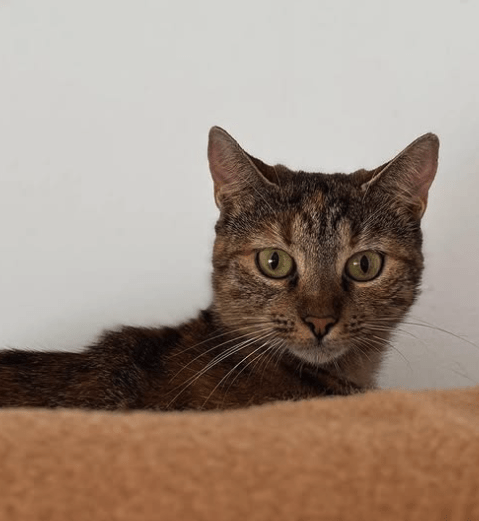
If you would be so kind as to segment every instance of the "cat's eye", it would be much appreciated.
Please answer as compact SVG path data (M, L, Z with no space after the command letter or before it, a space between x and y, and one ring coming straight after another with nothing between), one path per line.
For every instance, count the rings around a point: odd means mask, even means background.
M277 279L284 278L291 274L294 269L294 262L291 256L282 250L273 248L266 248L266 249L259 251L256 258L257 265L261 272L268 277Z
M365 251L363 252L359 252L354 255L347 261L345 269L348 276L354 280L361 282L370 281L379 275L383 264L383 256L375 251Z

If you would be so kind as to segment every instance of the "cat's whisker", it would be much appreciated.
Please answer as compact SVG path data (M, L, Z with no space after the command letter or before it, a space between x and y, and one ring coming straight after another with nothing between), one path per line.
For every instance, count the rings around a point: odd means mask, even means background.
M257 374L263 369L261 377L261 383L263 380L264 374L267 367L269 363L274 357L278 352L279 347L283 341L282 339L273 337L270 341L270 345L263 354L263 356L255 365L253 369Z
M196 373L189 379L184 383L188 383L192 379L196 379L203 374L213 367L239 350L256 341L258 337L251 337L251 334L248 334L246 339L238 343L233 344L232 346L221 352L208 362L203 368L200 373ZM245 336L246 335L241 336L236 338L236 340ZM218 345L213 348L215 349L223 344ZM261 336L258 338L263 338Z
M369 350L371 350L377 353L379 353L383 352L385 346L390 347L388 342L380 342L374 338L360 339L358 338L354 340L354 342L358 342L365 348Z
M400 333L408 335L416 339L417 340L422 342L422 340L411 332L407 330L403 329L399 327L393 328L371 322L368 325L368 330L370 330L388 334L393 335L397 333Z
M448 334L455 338L465 342L478 349L479 349L479 345L478 345L473 342L462 336L440 327L423 321L425 323L421 323L405 321L404 320L403 324L412 326L423 327L429 329L438 331L443 333Z
M209 362L205 367L205 369L209 369L229 356L236 351L239 346L243 347L243 344L247 343L250 341L255 342L264 338L270 335L271 328L266 328L266 332L264 331L260 331L261 335L256 337L251 338L244 341L239 344L234 345L218 355Z
M302 372L306 362L303 360L299 360L298 368L298 372L301 379L302 377Z
M407 358L391 341L383 339L384 338L374 335L372 335L368 337L368 342L372 343L377 342L377 345L381 347L385 345L389 347L395 351L401 356L408 366L412 372L412 368L411 364Z
M267 347L265 351L261 352L251 361L243 367L233 379L224 393L223 400L223 404L225 399L228 394L231 387L243 371L250 365L256 362L256 364L252 370L257 372L259 368L257 364L263 363L268 353L275 349L277 345L277 339L272 341L276 342ZM262 382L262 378L260 381Z
M263 363L265 359L267 354L268 354L276 347L276 343L268 345L265 350L259 353L256 357L243 367L233 379L230 384L230 387L234 382L245 369L251 365L253 365L252 370L257 372L259 364Z
M376 317L373 322L382 322L387 323L396 322L401 323L405 325L410 325L419 327L423 327L439 331L443 333L448 334L473 346L479 349L479 346L465 337L454 332L441 327L431 323L424 320L419 317L410 315L411 318L418 322L412 322L407 319L401 319L401 317ZM393 326L396 328L396 325Z
M284 359L285 355L289 355L289 351L287 347L286 348L287 342L287 341L283 339L282 339L277 348L277 349L272 351L271 360L275 362L273 366L273 371L277 369L279 365L281 360Z
M477 385L479 384L479 381L475 380L468 376L465 372L459 371L451 367L449 369L456 374L466 379L472 383L472 384Z
M242 364L250 357L256 353L265 346L268 342L266 341L257 348L252 351L251 353L246 356L235 365L233 367L216 385L213 389L208 397L203 404L203 408L204 407L209 399L214 393L221 385L235 370L238 367ZM243 369L239 372L241 373L245 368L244 366Z
M247 323L245 325L236 329L227 330L220 334L207 338L200 342L186 348L177 352L172 354L171 358L181 355L204 344L221 337L231 335L235 333L243 330L255 327L257 324L252 323L248 325ZM262 322L258 322L258 324L263 324L270 323L266 320Z
M174 380L182 371L188 367L197 360L208 353L220 347L229 343L235 342L241 338L249 337L253 333L255 333L264 329L267 329L267 327L258 328L255 326L250 326L246 329L250 329L254 328L253 332L249 332L234 338L226 340L226 341L216 345L207 350L202 352L185 365L172 377L171 377L170 381ZM243 330L246 328L240 328L234 331L238 332L240 329ZM196 347L201 344L196 344L195 348Z
M366 351L365 348L369 348L371 347L375 348L376 346L371 345L367 345L367 343L362 341L363 340L356 339L356 342L353 341L353 343L359 350L362 356L364 356L367 360L371 362L371 358L370 357Z
M244 367L238 374L241 374L242 371L251 365L251 370L247 378L250 379L252 374L257 373L259 365L263 362L267 354L271 349L273 345L271 342L275 342L274 336L273 339L268 340L268 344L265 349ZM235 377L230 384L230 386L233 384L237 377Z
M284 339L278 339L275 340L274 348L270 350L267 356L265 354L265 357L258 368L259 372L263 367L261 378L261 382L263 381L266 370L269 364L273 359L279 355L281 350L285 343Z
M233 353L239 348L244 345L255 341L255 336L251 337L251 334L248 334L246 339L238 343L237 340L244 337L243 335L232 340L228 341L228 343L233 342L233 345L222 351L214 357L203 367L202 372L208 370L217 363L222 361L222 359L228 356ZM194 373L185 383L187 383L191 380L198 376L198 373ZM224 344L214 345L215 347L209 350L210 351L219 347ZM179 386L173 389L173 390L177 389Z
M395 335L398 334L402 334L407 335L413 338L419 342L428 350L430 350L430 346L422 339L418 336L407 330L399 327L396 327L393 331L389 328L369 324L369 328L372 330L382 332L390 333Z
M194 375L184 383L169 391L172 392L182 387L179 393L166 405L168 409L184 391L192 385L207 372L220 362L250 345L262 340L275 333L270 331L255 338L250 338L234 346L212 360L198 373Z
M351 341L354 343L361 342L363 346L369 349L373 349L377 352L382 352L385 346L394 348L394 346L389 339L375 335L370 335L371 331L385 332L389 332L389 330L385 330L374 328L370 326L368 329L368 336L363 338L358 336Z
M429 345L422 339L416 335L415 335L409 331L398 327L397 329L396 327L395 333L403 333L407 334L411 336L420 342L424 347L430 351L431 351L431 349ZM449 369L456 374L466 379L472 383L476 385L479 383L469 377L464 370L463 371L459 371L451 367ZM461 369L464 369L462 367L461 365Z
M245 347L254 343L255 339L248 339L238 344L237 344L232 348L228 349L226 352L222 353L213 359L215 361L210 361L202 370L197 373L194 373L189 379L170 390L167 394L170 394L175 391L180 390L174 397L167 405L167 409L179 398L184 391L185 391L213 367L224 359Z
M366 340L361 338L356 338L352 340L352 344L359 352L356 353L358 358L360 359L364 356L368 361L373 362L367 352L367 350L371 351L372 350L381 354L383 345L381 346L374 341L371 344L370 339Z
M395 333L400 334L405 334L413 338L422 344L426 349L430 351L430 346L423 339L409 331L405 329L398 327L397 327L395 331Z
M341 370L339 366L339 364L336 358L334 359L333 360L333 364L335 367L338 374L341 374Z
M276 349L272 350L272 351L269 357L267 364L273 363L274 362L273 370L278 367L279 364L287 348L286 347L286 341L282 338L276 347ZM263 371L263 373L264 373L266 369L266 365Z

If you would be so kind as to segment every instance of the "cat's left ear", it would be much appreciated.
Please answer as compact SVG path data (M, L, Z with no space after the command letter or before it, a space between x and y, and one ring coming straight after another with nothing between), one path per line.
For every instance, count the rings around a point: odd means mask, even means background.
M429 189L434 179L438 164L439 139L435 134L429 133L419 137L389 162L370 173L370 179L361 186L364 192L376 189L385 190L396 199L402 201L407 207L411 208L415 215L421 219L426 209Z

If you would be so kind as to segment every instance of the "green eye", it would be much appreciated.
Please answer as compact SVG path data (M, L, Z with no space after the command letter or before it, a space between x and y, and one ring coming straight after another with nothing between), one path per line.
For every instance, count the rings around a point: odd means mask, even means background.
M383 257L379 253L372 251L365 251L363 252L359 252L354 255L347 261L345 269L348 276L354 280L362 282L371 280L378 276L381 270L383 263Z
M282 250L271 248L266 248L266 249L259 251L256 258L258 267L263 274L271 278L283 278L291 274L294 268L294 262L291 256Z

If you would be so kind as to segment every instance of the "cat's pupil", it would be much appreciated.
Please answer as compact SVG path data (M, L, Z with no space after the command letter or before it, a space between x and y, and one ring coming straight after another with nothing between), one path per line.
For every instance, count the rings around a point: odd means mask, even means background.
M369 268L369 264L370 264L368 259L367 256L363 255L361 258L360 263L360 267L363 272L364 273L366 274L368 272Z
M279 264L279 256L277 252L273 252L273 253L269 259L268 261L270 269L275 271Z

